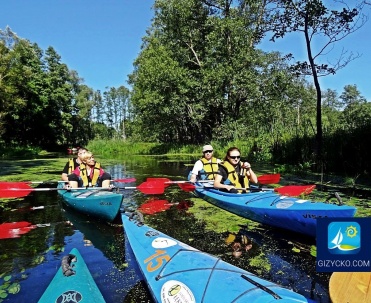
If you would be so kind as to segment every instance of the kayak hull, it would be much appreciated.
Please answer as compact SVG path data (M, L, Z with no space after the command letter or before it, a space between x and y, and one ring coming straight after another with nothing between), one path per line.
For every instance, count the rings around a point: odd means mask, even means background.
M224 192L211 188L206 188L201 185L195 189L195 195L212 204L237 215L257 222L303 234L312 237L316 237L316 226L317 218L347 218L354 217L356 210L354 206L339 205L300 199L293 197L283 196L271 191L266 191L243 194L233 194Z
M89 215L111 222L115 219L120 209L123 199L123 195L119 193L113 192L106 190L99 189L95 190L94 189L70 191L65 190L61 189L63 190L58 190L59 195L63 198L63 201L67 206L85 214ZM63 183L57 186L63 189Z
M191 247L137 221L129 218L126 214L122 214L123 225L126 237L131 247L140 268L147 282L155 302L201 303L228 302L270 303L277 302L313 302L297 293L271 282L259 278L251 273L227 263L216 257Z
M92 277L87 266L78 250L75 248L71 250L70 254L76 256L77 261L71 263L73 270L76 274L69 276L65 276L62 271L62 266L61 266L38 302L39 303L64 302L78 302L85 303L83 302L102 303L105 301L100 291Z

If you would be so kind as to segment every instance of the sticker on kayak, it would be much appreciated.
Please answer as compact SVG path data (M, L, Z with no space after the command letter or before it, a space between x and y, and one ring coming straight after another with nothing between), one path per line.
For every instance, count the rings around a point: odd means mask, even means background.
M146 232L145 235L145 236L150 237L154 237L159 235L161 234L157 231L150 230Z
M71 290L65 292L58 297L55 302L57 303L72 302L80 302L83 298L81 293L77 291Z
M284 202L282 201L283 202L279 202L276 204L276 208L281 209L285 209L290 207L295 203L291 201Z
M170 280L165 283L162 287L161 292L161 299L162 303L194 303L196 302L193 294L189 288L186 285L179 281L174 280Z
M155 248L165 248L177 245L177 242L172 239L169 238L159 237L152 241L152 246Z

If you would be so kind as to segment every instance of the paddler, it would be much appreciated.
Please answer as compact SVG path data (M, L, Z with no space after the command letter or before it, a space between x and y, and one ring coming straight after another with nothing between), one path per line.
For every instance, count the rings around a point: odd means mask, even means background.
M240 150L236 147L230 147L227 152L223 162L219 164L218 171L214 181L214 188L219 189L223 191L227 191L231 193L239 193L246 192L246 190L238 190L238 188L242 188L249 189L249 182L257 183L258 181L256 174L253 171L249 162L241 162L241 154Z
M202 152L203 156L200 159L196 161L192 170L190 174L190 181L192 182L196 182L196 180L214 180L217 172L218 170L218 164L221 163L221 160L214 157L214 150L212 146L213 145L206 145L202 147Z
M111 178L110 174L109 174L102 169L100 163L95 161L94 156L91 152L86 152L82 157L82 163L74 170L72 174L68 175L69 185L71 188L84 187L102 187L109 188L110 186Z

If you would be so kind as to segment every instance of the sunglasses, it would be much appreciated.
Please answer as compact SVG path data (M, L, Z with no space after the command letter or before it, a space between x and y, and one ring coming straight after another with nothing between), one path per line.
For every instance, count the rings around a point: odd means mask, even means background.
M232 159L239 159L242 157L240 156L228 156Z
M212 150L207 150L202 153L212 153L214 151Z

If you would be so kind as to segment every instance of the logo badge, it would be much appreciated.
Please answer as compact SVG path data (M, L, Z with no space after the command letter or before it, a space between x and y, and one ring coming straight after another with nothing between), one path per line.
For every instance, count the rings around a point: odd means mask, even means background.
M339 254L343 255L356 254L360 251L361 245L361 226L356 222L331 222L328 226L328 249L331 254Z
M364 218L352 217L347 218L317 218L317 245L316 268L318 272L371 272L371 217Z

